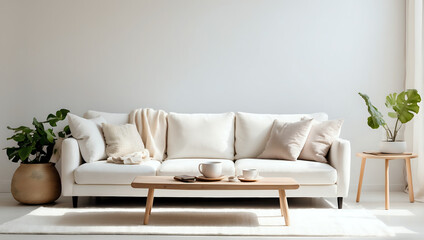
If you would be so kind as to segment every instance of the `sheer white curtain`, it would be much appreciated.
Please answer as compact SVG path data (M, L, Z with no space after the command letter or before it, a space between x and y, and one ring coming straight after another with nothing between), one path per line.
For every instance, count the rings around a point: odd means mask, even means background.
M424 78L423 69L424 71L423 51L424 47L423 42L423 37L424 31L423 26L423 0L407 0L406 3L406 76L405 85L406 89L414 88L418 90L424 102ZM422 103L419 114L417 114L409 128L406 138L409 146L412 146L412 151L419 154L419 158L411 160L412 162L413 174L413 184L415 195L415 199L418 201L424 201L424 107Z

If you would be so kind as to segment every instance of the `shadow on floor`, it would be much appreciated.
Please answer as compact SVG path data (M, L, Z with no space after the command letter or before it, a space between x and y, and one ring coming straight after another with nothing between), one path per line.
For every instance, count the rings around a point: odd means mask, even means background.
M278 198L172 198L158 197L154 199L154 206L157 207L200 207L198 208L206 207L210 208L227 206L233 208L279 208L279 202ZM137 208L145 206L146 201L146 197L79 197L79 207L135 207ZM310 208L312 205L315 208L336 208L336 199L334 199L334 203L324 198L289 198L288 201L291 208Z

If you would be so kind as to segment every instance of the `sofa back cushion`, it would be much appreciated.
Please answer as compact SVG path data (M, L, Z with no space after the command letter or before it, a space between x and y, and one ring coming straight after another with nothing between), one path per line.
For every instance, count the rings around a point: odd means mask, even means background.
M89 110L84 115L84 117L88 119L95 118L100 116L104 118L105 119L107 123L112 124L121 125L129 123L129 114L127 113L110 113L97 111Z
M328 119L328 115L325 113L301 114L259 114L238 112L236 115L235 146L236 156L235 154L235 159L250 158L257 158L262 153L269 138L274 120L278 120L284 122L294 122L302 120L302 118L307 117L315 119L319 121L324 121Z
M168 116L168 128L167 149L168 159L183 158L211 158L234 159L234 129L235 113L209 114L188 114L170 113Z

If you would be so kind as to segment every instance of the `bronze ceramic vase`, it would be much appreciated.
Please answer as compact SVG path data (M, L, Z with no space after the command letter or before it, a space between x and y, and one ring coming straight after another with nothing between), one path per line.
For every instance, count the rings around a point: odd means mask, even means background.
M52 163L39 163L37 164L21 164L15 172L12 179L11 188L11 192L14 198L19 202L25 204L44 204L53 202L58 199L61 193L61 186L60 177L55 167Z

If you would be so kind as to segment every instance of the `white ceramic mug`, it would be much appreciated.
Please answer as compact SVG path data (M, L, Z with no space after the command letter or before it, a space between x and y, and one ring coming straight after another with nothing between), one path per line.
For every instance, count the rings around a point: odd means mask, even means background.
M220 162L205 162L207 163L202 163L198 165L199 172L205 177L208 178L217 178L221 176L222 172L222 163Z
M245 179L252 180L257 178L258 177L258 173L257 169L243 169L243 173L242 177Z

